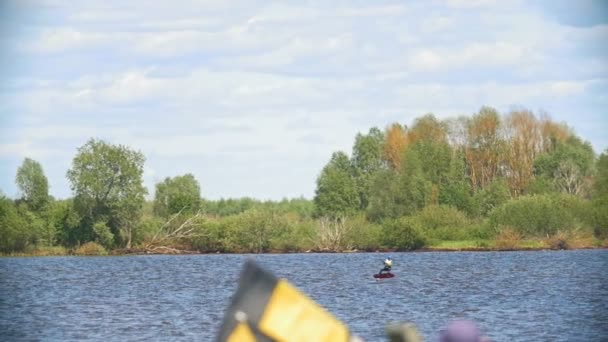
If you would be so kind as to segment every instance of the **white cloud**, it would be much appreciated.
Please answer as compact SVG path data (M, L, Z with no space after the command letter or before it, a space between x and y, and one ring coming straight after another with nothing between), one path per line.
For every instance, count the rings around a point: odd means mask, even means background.
M44 3L37 15L42 19L15 40L21 39L24 68L11 70L18 78L10 76L3 82L2 112L19 119L7 121L11 136L0 141L0 156L34 155L67 162L77 148L93 135L142 150L148 158L145 174L147 185L172 172L201 170L202 183L212 183L217 194L231 195L247 193L256 196L285 191L267 187L280 174L303 173L292 183L305 184L298 188L310 193L315 176L334 150L350 151L355 133L396 121L408 123L415 117L430 111L440 115L471 113L484 104L505 108L514 104L554 107L567 114L567 100L592 109L606 102L603 88L608 70L602 46L608 26L585 28L563 27L518 1L456 0L408 3L404 6L345 3L338 5L323 2L295 4L188 0L167 2L140 1L119 3L101 1ZM260 165L276 165L271 177ZM290 184L287 176L276 183ZM234 179L225 181L227 171ZM264 185L256 188L252 179Z
M104 42L108 42L108 35L96 33L85 33L70 27L64 27L60 28L44 29L33 42L25 42L22 47L27 51L38 53L54 53L76 48L80 48L88 46L93 46Z
M447 0L446 3L449 7L458 8L470 8L483 7L493 5L501 1L495 0Z
M23 158L27 157L35 159L42 159L47 160L51 158L63 158L67 156L66 152L57 148L48 147L36 141L20 141L22 142L0 144L0 157L9 158Z
M441 31L445 31L446 29L451 28L454 24L454 19L449 17L443 16L433 17L423 20L423 21L420 27L420 30L425 33L436 33Z
M558 96L568 96L580 94L584 92L586 86L586 82L562 81L552 83L550 86L551 92Z
M410 67L417 71L433 71L437 70L442 67L444 63L444 59L437 53L431 50L427 49L422 50L417 52L412 55L409 60Z
M439 83L433 83L413 84L399 87L396 93L397 104L403 106L413 106L433 108L438 107L469 108L470 111L474 111L482 105L490 105L498 107L507 107L513 105L525 105L529 103L536 103L540 100L548 103L554 101L554 97L563 97L576 95L583 92L587 82L562 81L558 82L543 81L519 84L503 84L495 82L486 82L479 84L444 85Z
M523 47L511 43L503 42L497 42L488 44L474 43L468 45L457 51L452 51L449 49L424 49L414 52L409 59L409 67L417 71L431 71L460 69L512 65L518 65L527 56Z
M491 65L507 65L518 64L524 56L524 50L522 47L515 44L504 42L498 42L493 44L481 44L475 43L467 46L461 54L457 54L453 59L452 64L462 64Z

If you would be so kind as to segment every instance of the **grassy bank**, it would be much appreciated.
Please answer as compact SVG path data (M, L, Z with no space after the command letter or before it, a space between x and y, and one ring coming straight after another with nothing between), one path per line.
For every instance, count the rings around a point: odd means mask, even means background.
M470 251L493 251L497 252L510 251L566 250L595 249L603 249L608 248L608 239L604 240L595 239L583 242L564 242L557 237L551 237L546 239L524 239L507 246L494 239L462 240L455 240L433 241L422 247L414 249L408 252L447 252ZM7 253L0 253L0 257L34 257L57 256L102 256L111 255L115 256L128 255L143 255L210 254L233 254L244 253L240 251L209 251L205 252L168 247L157 249L152 251L140 248L106 250L101 246L89 243L77 248L69 249L62 247L47 247L33 248L23 252ZM286 251L280 250L271 250L259 253L277 254L300 253L368 253L391 252L398 251L393 248L371 248L363 250L354 249L331 251L315 249Z
M422 249L429 251L473 251L477 250L484 251L515 251L538 250L568 250L585 249L608 248L608 240L591 239L591 240L582 242L578 241L574 241L562 240L558 237L553 237L546 239L525 239L514 242L508 245L504 245L500 241L494 240L468 240L446 241L435 241Z

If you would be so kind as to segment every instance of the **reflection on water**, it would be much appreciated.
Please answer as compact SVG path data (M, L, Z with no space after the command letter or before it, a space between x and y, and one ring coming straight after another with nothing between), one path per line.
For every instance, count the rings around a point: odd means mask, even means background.
M56 341L134 341L138 340L177 341L210 341L214 339L225 309L236 286L243 261L250 257L280 277L286 278L343 321L357 334L370 341L385 341L383 327L391 321L413 321L428 340L434 340L437 330L452 318L469 318L475 320L494 341L530 340L557 341L599 341L608 339L608 250L536 252L393 253L395 278L376 281L371 276L380 269L384 254L205 255L177 256L2 258L0 262L0 338L10 341L33 340Z

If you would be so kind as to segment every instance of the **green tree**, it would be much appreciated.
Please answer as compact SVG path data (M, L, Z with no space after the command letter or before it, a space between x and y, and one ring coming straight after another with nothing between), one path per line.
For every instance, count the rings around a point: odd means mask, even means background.
M535 176L549 180L557 191L579 196L586 197L589 192L590 179L593 174L595 157L593 149L588 142L584 142L576 136L572 135L563 142L558 141L554 149L537 157L534 164Z
M112 234L117 245L124 245L130 249L133 232L138 222L144 202L144 197L147 192L142 181L144 157L140 152L134 151L123 145L113 145L101 140L90 139L84 146L79 148L76 156L73 160L71 169L67 173L74 196L74 203L82 218L80 227L83 231L79 235L88 241L92 241L97 235L93 228L97 224L101 223L106 224Z
M527 236L544 237L555 234L561 231L571 231L579 229L585 230L589 228L590 205L589 201L584 200L579 197L571 195L560 193L556 194L525 196L510 200L498 207L489 214L488 222L494 229L499 230L505 227L511 228Z
M360 206L360 197L353 174L351 164L347 155L342 152L334 152L329 163L325 166L317 180L317 185L314 199L317 215L322 216L336 217L353 214Z
M360 209L366 209L369 203L369 195L371 188L373 176L384 167L384 144L385 138L383 132L374 126L369 131L367 135L357 134L353 148L352 160L353 170L360 198Z
M413 220L408 217L403 217L395 220L388 220L384 222L382 227L383 233L384 243L387 247L396 248L401 251L414 250L423 247L426 243L422 228Z
M596 237L604 238L608 238L608 150L605 150L600 156L597 161L596 168L597 172L592 194L592 202L594 210L594 224Z
M49 201L49 187L47 178L44 174L43 169L40 163L29 158L25 158L21 166L18 168L15 181L22 194L22 200L26 202L29 208L38 214Z
M443 181L439 187L439 192L438 203L446 205L453 206L462 211L471 214L473 209L473 199L469 180L467 178L464 157L461 152L455 154L450 163L449 170Z
M473 190L476 191L483 188L492 182L498 175L499 177L504 160L505 141L502 133L502 126L500 117L497 111L493 108L485 106L467 122L465 156L467 164L467 168Z
M177 176L172 178L168 177L162 182L156 184L155 198L154 203L154 211L156 215L163 217L167 217L181 211L184 213L192 213L198 211L201 205L200 185L192 174L187 174L182 176Z
M28 230L28 224L19 214L14 204L11 200L0 194L0 252L6 253L24 250L28 243L30 238Z
M473 196L473 200L476 212L481 216L485 216L495 208L496 208L507 202L511 197L507 181L503 178L496 178L488 185Z
M419 156L415 149L407 149L402 160L401 171L398 173L391 171L385 171L378 173L374 181L373 191L370 198L370 205L368 209L368 218L372 221L381 221L385 219L395 219L406 215L410 215L421 209L429 202L431 197L432 185L424 176Z

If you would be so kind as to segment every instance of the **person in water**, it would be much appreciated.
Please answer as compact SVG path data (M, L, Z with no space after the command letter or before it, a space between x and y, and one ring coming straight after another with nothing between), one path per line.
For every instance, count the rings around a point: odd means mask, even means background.
M482 334L475 322L468 320L459 319L450 322L447 327L441 330L438 342L489 342L491 341L489 337Z
M379 274L381 274L386 271L388 273L390 273L392 266L392 261L390 256L388 256L384 261L384 267L380 270Z

